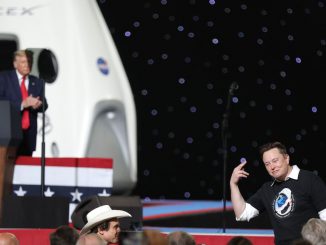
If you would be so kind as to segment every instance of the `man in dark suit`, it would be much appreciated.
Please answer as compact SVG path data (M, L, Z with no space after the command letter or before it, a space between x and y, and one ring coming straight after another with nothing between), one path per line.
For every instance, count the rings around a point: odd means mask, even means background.
M42 111L42 107L43 81L32 75L30 75L33 59L31 51L25 50L19 50L14 53L13 64L15 69L8 71L0 72L0 100L8 100L22 113L22 121L23 139L17 152L17 155L22 155L31 156L36 147L37 123L37 114ZM44 99L45 103L44 104L46 110L48 106L45 97Z

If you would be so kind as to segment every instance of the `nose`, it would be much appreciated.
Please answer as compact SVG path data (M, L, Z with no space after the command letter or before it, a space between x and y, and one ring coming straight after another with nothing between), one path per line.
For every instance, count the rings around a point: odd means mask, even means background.
M269 167L272 171L275 167L275 165L272 161L269 165Z

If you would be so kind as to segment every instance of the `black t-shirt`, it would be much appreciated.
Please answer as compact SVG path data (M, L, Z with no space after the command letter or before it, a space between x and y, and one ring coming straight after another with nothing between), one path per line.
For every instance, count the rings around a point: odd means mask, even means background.
M309 171L304 170L300 170L298 180L292 179L290 178L283 182L273 182L271 181L264 184L247 202L257 209L260 212L267 211L273 227L275 238L275 244L280 245L290 244L292 241L301 237L301 230L303 225L311 218L319 218L318 212L326 208L326 186L320 177Z

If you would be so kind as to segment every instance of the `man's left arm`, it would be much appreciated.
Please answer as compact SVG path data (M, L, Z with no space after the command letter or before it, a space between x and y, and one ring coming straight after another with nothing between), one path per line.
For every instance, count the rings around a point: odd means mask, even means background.
M34 106L31 110L38 113L43 111L43 102L44 104L44 111L46 111L48 107L48 104L46 99L44 96L44 102L43 99L43 91L45 84L41 79L37 79L37 94L34 95L32 94L33 97L38 99L39 100L38 103L39 104L38 106Z
M33 110L36 112L41 112L43 111L43 102L42 97L38 97L39 101L42 102L39 107L32 109ZM44 111L46 111L48 107L47 101L45 97L44 99Z
M314 179L312 180L311 193L313 203L318 212L320 219L325 220L326 220L326 186L324 182L320 177L316 175Z

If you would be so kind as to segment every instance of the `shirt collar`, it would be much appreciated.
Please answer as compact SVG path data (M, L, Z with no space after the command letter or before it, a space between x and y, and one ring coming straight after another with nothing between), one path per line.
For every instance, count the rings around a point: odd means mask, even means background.
M19 70L16 70L17 78L18 76L19 85L21 85L23 77L23 75L22 75L17 71ZM25 84L26 88L28 88L29 80L29 75L26 75Z
M298 178L300 170L298 166L297 165L293 165L292 168L291 172L290 173L286 178L285 181L286 181L291 178L291 179L298 180ZM273 184L278 180L274 179L271 185L271 186L275 185Z
M22 76L18 71L17 69L16 72L19 82L21 82L22 78L23 78L23 74Z

